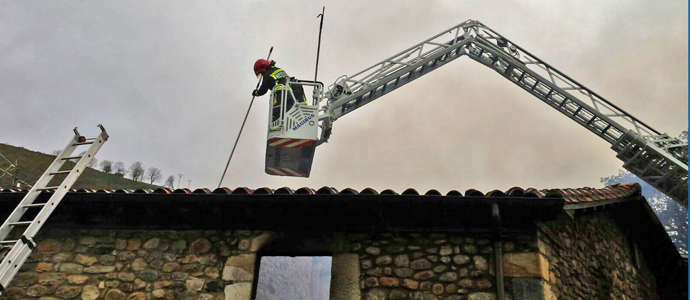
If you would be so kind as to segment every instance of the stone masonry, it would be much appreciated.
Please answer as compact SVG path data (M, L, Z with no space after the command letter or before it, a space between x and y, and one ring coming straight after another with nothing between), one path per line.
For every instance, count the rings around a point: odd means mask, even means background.
M37 237L38 245L0 299L32 299L47 300L74 299L93 300L97 299L116 300L185 299L194 300L249 300L254 276L255 253L272 238L272 234L260 231L215 231L125 230L86 230L46 229Z
M612 219L604 214L577 216L573 219L563 213L557 220L546 223L539 235L539 250L548 262L549 269L548 282L544 284L545 300L596 299L659 299L655 284L656 280L645 265L642 257L636 260L634 248L620 227L615 224Z
M354 234L349 236L350 252L359 254L360 260L362 298L367 300L406 299L435 300L439 299L458 300L496 300L495 277L490 270L493 250L489 237L480 235L458 235L442 233L411 233L398 235L388 234L369 235L365 234ZM502 248L507 251L518 251L515 242L505 241ZM506 299L511 299L509 294Z

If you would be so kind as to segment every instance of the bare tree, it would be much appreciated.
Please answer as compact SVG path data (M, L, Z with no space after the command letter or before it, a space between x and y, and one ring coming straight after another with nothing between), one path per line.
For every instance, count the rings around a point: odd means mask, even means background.
M149 169L148 167L147 177L150 181L151 185L152 184L162 178L162 172L158 169L154 167L150 167Z
M102 171L109 174L113 172L113 162L108 160L103 160L100 164Z
M173 189L174 187L174 176L170 175L166 180L164 186Z
M113 170L115 174L124 176L126 173L126 171L125 166L123 162L117 161L119 162L114 163L112 167Z
M63 151L61 150L54 150L50 153L52 154L50 155L57 156Z
M142 180L145 173L145 170L142 164L142 163L137 161L131 165L130 164L129 171L130 175L132 179L133 180L137 181L141 181Z

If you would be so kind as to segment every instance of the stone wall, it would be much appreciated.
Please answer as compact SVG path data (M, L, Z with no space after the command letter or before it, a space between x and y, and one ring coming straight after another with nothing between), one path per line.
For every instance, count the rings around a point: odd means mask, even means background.
M457 235L441 233L415 234L416 233L398 235L388 234L371 235L361 234L349 236L349 251L358 254L360 259L362 298L367 300L400 299L410 299L433 300L439 299L458 300L496 300L496 284L491 265L494 250L487 235ZM508 240L503 243L505 251L525 251L531 246L526 243ZM506 299L511 299L509 293Z
M545 223L539 235L539 250L548 262L549 268L548 282L544 286L546 300L593 299L659 299L656 291L655 280L641 256L636 260L634 246L611 218L602 213L580 216L576 216L574 220L564 213L555 221Z
M254 275L255 254L271 237L271 233L256 231L156 231L134 230L83 230L47 229L37 236L38 245L4 293L0 299L38 299L43 300L76 299L92 300L96 299L119 300L182 299L196 300L249 299Z

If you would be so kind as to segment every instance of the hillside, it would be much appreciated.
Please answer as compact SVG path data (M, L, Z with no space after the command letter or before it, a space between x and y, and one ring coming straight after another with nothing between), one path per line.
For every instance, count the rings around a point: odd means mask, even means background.
M17 161L20 170L19 177L28 184L34 184L52 162L55 158L55 156L33 151L23 148L0 143L0 153L13 163ZM151 189L160 188L158 186L131 180L115 174L109 174L87 167L84 173L72 187L76 189L84 188L89 189ZM12 184L12 176L7 175L0 177L0 188L10 188ZM4 170L10 165L4 158L0 157L0 169ZM75 163L67 162L63 168L66 169L73 167ZM58 176L60 180L65 175ZM50 185L59 183L55 181ZM29 188L23 185L22 188Z

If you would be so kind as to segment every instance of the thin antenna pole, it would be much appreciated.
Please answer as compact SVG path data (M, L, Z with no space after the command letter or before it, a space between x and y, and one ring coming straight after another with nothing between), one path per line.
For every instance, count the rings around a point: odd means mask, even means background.
M244 120L241 127L232 150L224 171L221 178L219 183L218 188L220 188L225 175L226 175L227 170L234 153L240 137L242 133L244 127L249 113L253 104L255 97L256 96L253 96L250 103L249 107L245 115ZM262 75L261 77L257 83L257 85L255 89L258 89L260 85L263 78ZM272 53L273 47L271 47L268 55L267 60L269 60Z
M322 10L322 13L317 16L318 19L320 16L320 25L318 42L317 51L316 63L315 76L315 83L317 80L318 68L320 51L321 37L323 25L323 21L325 12L325 5Z

